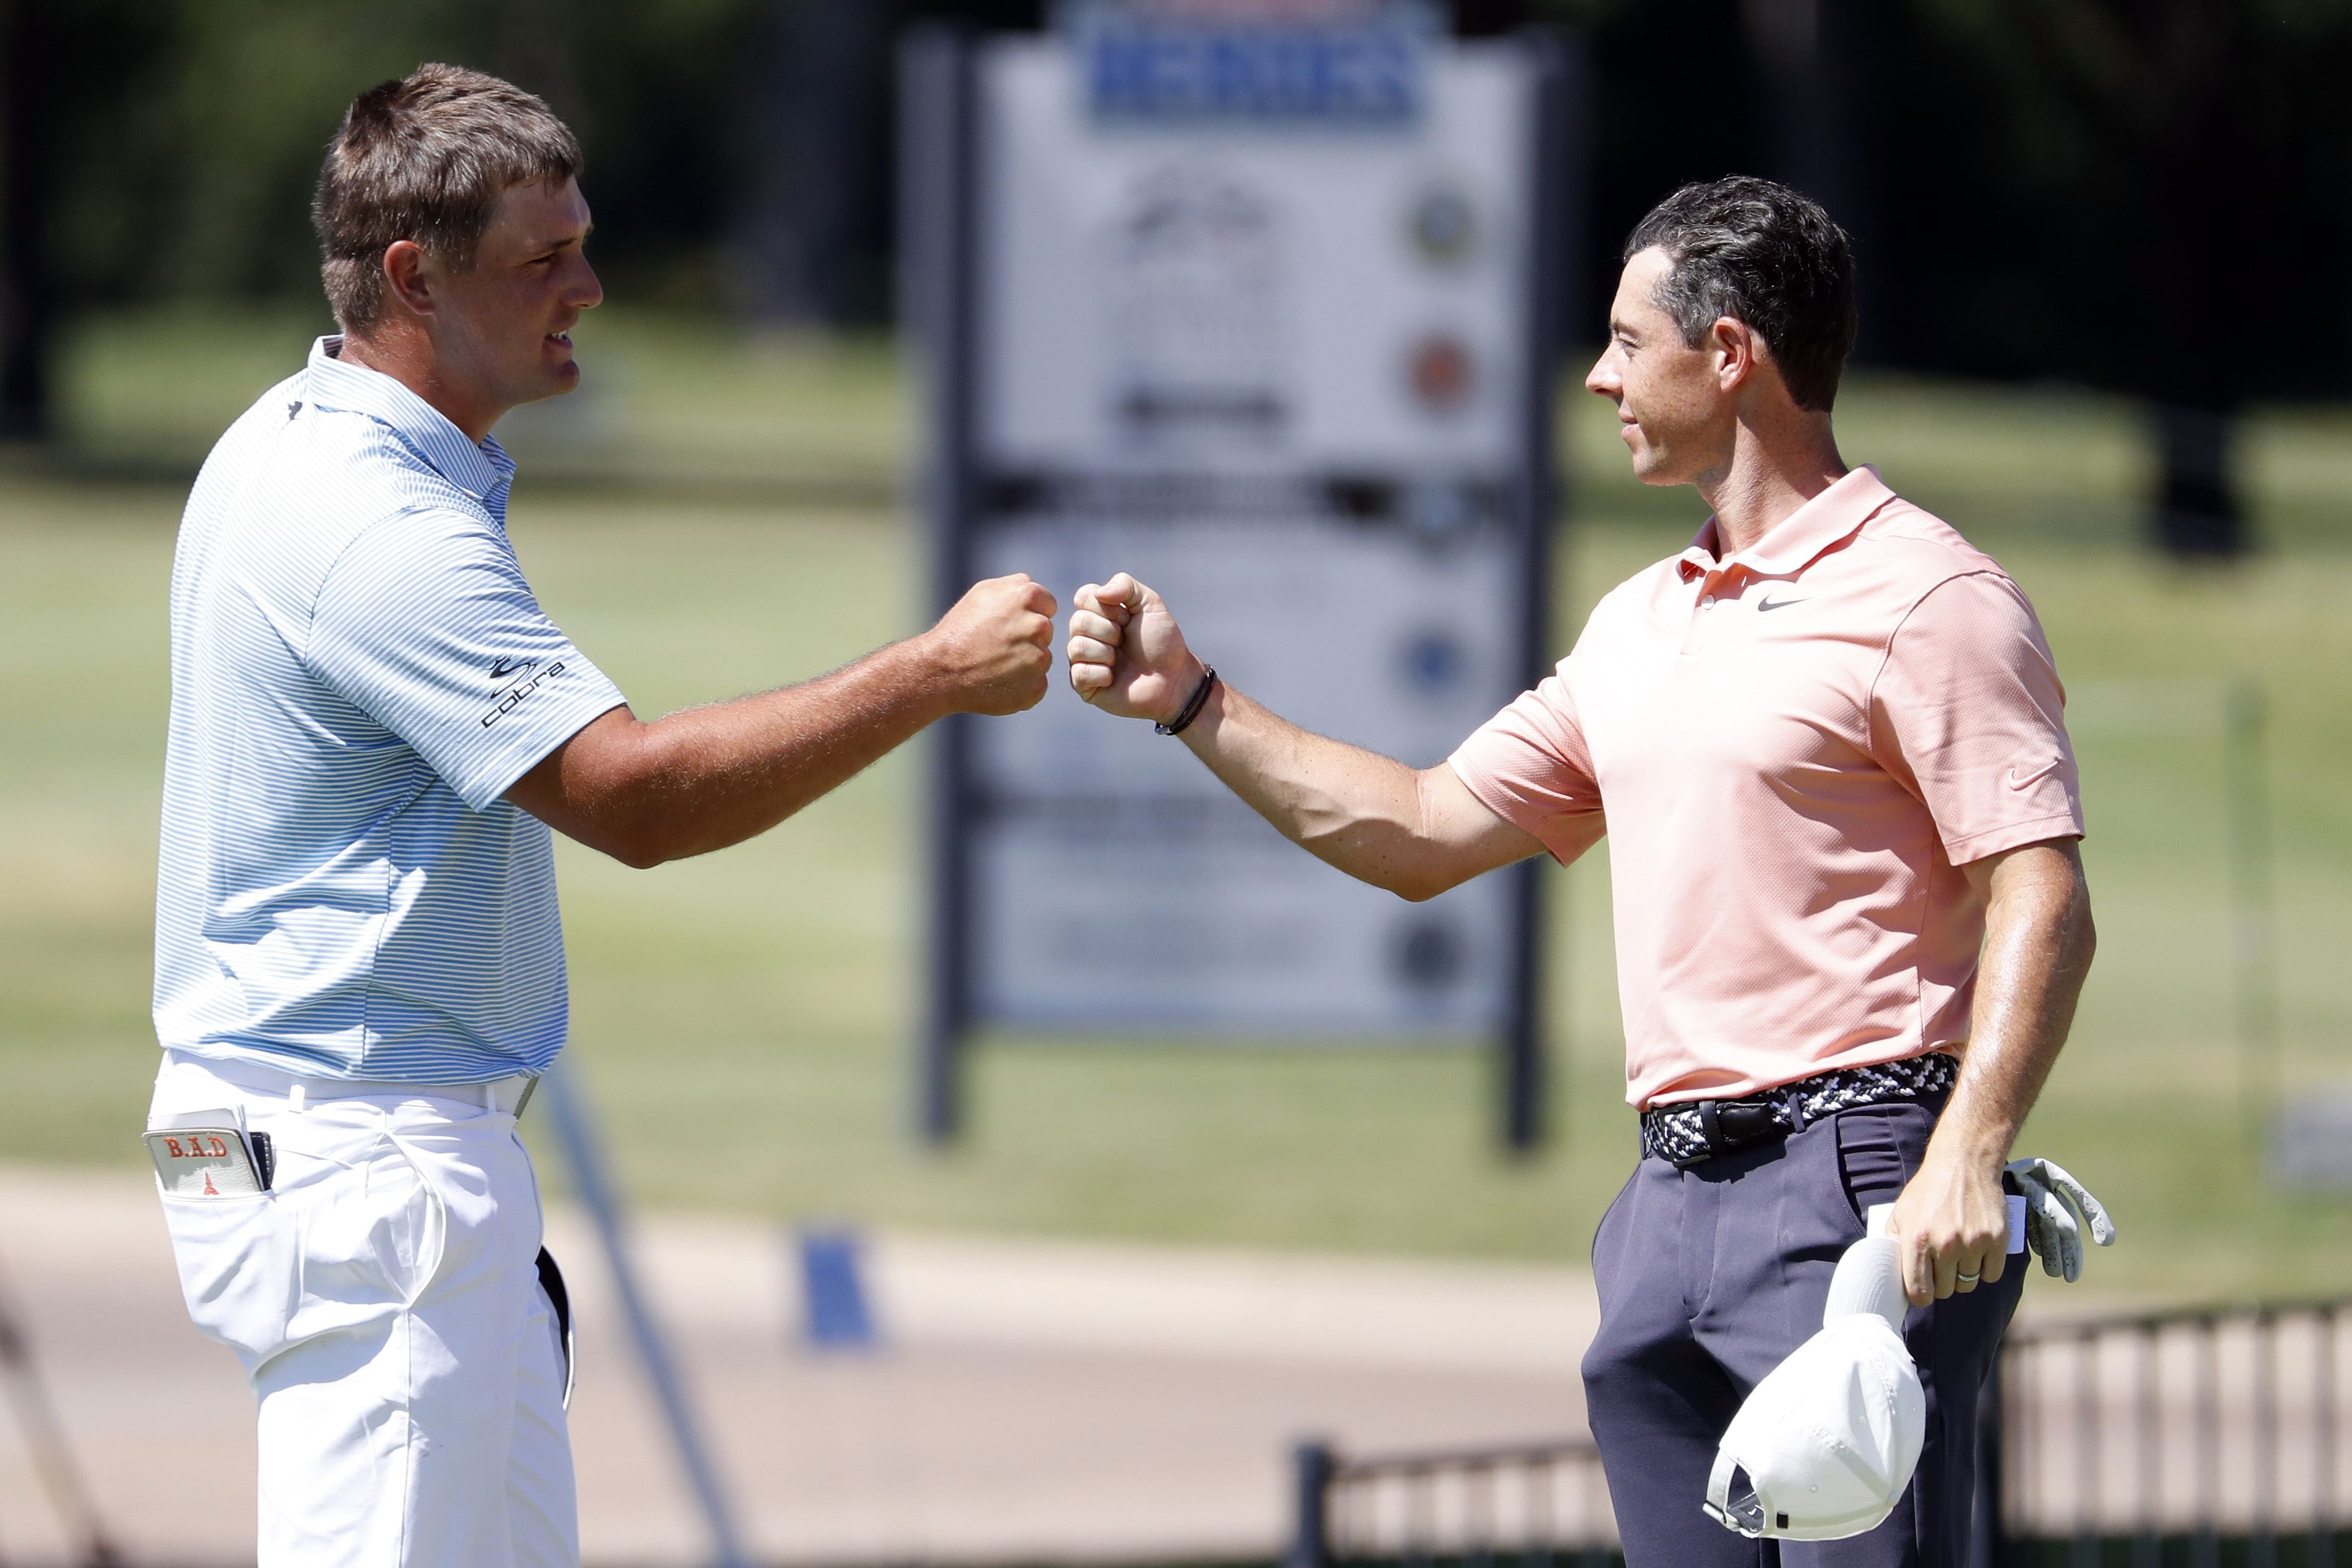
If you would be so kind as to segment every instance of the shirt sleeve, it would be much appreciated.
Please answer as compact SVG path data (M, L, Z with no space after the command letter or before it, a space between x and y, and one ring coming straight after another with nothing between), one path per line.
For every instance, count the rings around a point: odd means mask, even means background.
M617 688L581 653L541 609L505 537L480 520L447 510L422 510L390 518L363 531L330 569L315 605L308 659L321 679L415 750L474 811L488 808L529 769L593 719L625 701Z
M1600 791L1562 664L1560 670L1521 696L1471 734L1449 759L1449 765L1475 798L1500 817L1535 837L1563 864L1572 861L1603 836L1605 825Z
M1959 866L2034 842L2084 834L2078 771L2063 720L2063 691L2044 634L2029 603L2012 582L1995 571L1951 577L1929 591L1900 624L1872 690L1869 717L1873 754L1927 806L1949 860Z

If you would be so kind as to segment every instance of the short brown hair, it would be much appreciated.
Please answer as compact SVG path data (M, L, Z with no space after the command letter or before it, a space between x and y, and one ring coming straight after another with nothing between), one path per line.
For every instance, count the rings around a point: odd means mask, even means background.
M396 240L410 239L446 265L469 268L498 198L521 183L559 184L579 174L583 158L575 136L540 98L490 75L438 63L423 65L405 79L381 83L355 99L328 151L314 198L311 216L321 242L324 289L338 321L346 331L362 331L378 323L383 305L383 254Z
M1798 408L1830 412L1857 331L1855 277L1849 238L1819 205L1784 185L1753 176L1730 176L1709 183L1685 185L1662 201L1634 229L1624 248L1625 261L1653 246L1664 251L1673 268L1657 287L1653 301L1675 319L1688 346L1698 347L1718 317L1737 318L1762 336Z

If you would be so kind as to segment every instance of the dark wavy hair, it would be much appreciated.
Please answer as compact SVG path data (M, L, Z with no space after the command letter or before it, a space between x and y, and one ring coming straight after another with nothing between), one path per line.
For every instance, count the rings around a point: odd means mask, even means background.
M530 183L559 184L579 174L583 159L576 137L541 99L496 77L445 64L425 64L405 79L382 83L356 98L329 148L312 204L312 217L321 243L323 288L343 330L361 332L376 324L383 310L383 254L396 240L410 239L443 262L461 269L470 267L498 199L511 186Z
M1673 268L1654 292L1654 302L1674 318L1687 345L1698 347L1717 319L1728 315L1761 335L1792 398L1802 408L1828 412L1833 405L1843 363L1858 329L1854 271L1849 238L1819 205L1786 186L1759 177L1737 175L1681 187L1656 205L1635 227L1624 246L1624 260L1654 247L1664 252Z

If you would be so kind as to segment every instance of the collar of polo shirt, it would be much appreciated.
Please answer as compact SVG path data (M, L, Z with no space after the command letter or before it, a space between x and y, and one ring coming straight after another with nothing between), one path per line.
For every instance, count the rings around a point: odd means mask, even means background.
M486 436L479 447L427 402L394 378L341 358L341 335L328 335L315 341L305 371L306 401L318 408L357 414L377 421L438 473L477 500L486 501L511 481L517 466L494 437Z
M1710 517L1678 559L1677 570L1684 582L1727 576L1737 571L1753 577L1793 577L1823 553L1853 536L1872 515L1895 498L1872 465L1853 468L1778 524L1748 551L1718 560L1720 542L1715 519Z

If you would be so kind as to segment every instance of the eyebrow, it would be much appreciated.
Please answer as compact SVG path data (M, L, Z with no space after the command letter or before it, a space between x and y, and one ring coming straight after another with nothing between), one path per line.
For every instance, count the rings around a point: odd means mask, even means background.
M567 235L556 239L543 239L536 242L529 247L529 254L534 257L553 252L574 243L583 243L594 231L595 226L593 221L575 235Z

